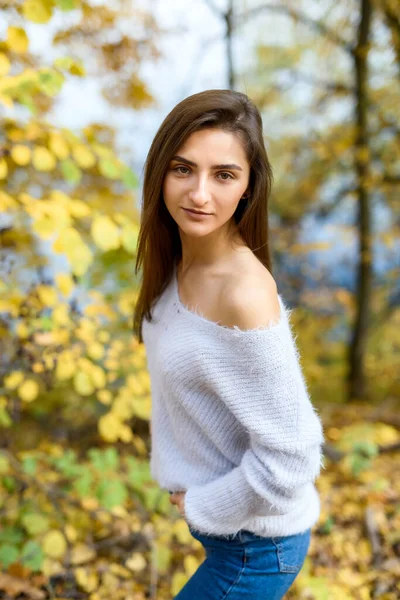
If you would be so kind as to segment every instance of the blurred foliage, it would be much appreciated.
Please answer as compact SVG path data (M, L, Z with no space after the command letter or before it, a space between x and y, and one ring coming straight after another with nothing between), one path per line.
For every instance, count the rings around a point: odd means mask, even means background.
M139 217L135 204L137 176L117 155L114 130L106 125L92 124L77 132L54 126L44 120L68 80L106 72L104 94L110 102L139 109L154 102L139 74L141 60L158 55L154 42L158 30L151 16L122 2L95 6L76 0L15 0L5 6L13 20L0 44L0 104L16 114L1 119L0 146L0 335L2 347L0 361L0 593L8 597L142 600L147 597L171 598L204 560L204 550L149 474L149 425L151 401L145 350L131 334L131 317L136 297L136 283L133 275ZM382 447L399 442L399 423L365 405L344 407L345 341L328 334L351 319L354 307L350 293L340 288L326 296L303 291L302 306L293 311L306 378L323 419L329 443L344 454L339 461L328 460L318 483L323 511L305 564L288 597L314 600L374 597L372 590L384 590L385 600L394 600L398 591L400 542L398 464ZM276 209L284 219L298 219L312 199L316 184L339 160L345 160L353 133L339 127L326 138L311 140L306 157L295 159L297 140L285 148L292 148L292 161L280 167L298 173L314 172L298 187L287 177L287 195ZM370 338L367 364L376 404L399 397L399 312L394 310ZM63 53L44 67L29 50L28 21L44 25L63 12L77 14L76 24L57 32L52 45ZM106 36L131 15L140 24L138 36ZM289 229L280 233L280 239L294 255L309 252L311 247L295 243ZM371 541L371 517L379 537L378 555ZM386 298L384 289L374 297L378 314ZM299 204L289 201L298 192Z

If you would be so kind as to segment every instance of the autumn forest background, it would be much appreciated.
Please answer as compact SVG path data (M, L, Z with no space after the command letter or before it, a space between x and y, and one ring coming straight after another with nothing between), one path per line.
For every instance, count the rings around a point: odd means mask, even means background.
M275 176L270 212L274 275L281 293L293 310L292 318L312 401L319 410L325 430L325 465L317 484L323 507L305 564L287 596L289 600L396 600L400 595L400 377L400 5L398 0L190 0L112 0L0 0L0 599L171 599L204 559L203 550L164 491L160 490L149 474L149 428L151 397L145 349L132 334L132 318L139 282L134 270L141 202L142 166L153 135L169 110L184 97L207 88L232 88L247 93L262 112L266 144ZM95 83L97 98L89 93Z

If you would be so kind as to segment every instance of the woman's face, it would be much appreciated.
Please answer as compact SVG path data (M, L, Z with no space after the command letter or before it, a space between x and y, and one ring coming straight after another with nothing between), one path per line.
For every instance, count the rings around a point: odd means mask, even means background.
M193 133L179 149L170 162L163 184L163 194L166 207L181 230L188 235L201 236L211 233L228 223L233 215L242 196L246 191L249 179L250 169L242 143L236 135L219 129L205 129ZM188 209L205 212L206 215L193 215Z

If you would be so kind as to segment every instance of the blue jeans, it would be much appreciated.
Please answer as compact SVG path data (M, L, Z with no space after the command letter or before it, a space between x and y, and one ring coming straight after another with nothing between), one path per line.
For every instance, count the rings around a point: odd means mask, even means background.
M245 600L280 600L292 585L304 562L309 548L311 537L311 529L299 534L276 537L262 537L244 529L227 537L203 534L194 531L189 527L191 535L203 545L207 557L173 600Z

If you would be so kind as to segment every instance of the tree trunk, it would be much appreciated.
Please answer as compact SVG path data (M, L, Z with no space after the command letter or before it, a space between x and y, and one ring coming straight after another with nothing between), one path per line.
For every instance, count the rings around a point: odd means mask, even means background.
M233 4L234 0L229 0L227 11L224 15L225 20L226 24L226 47L227 67L228 71L227 76L229 89L234 91L235 85L235 73L233 55Z
M371 0L360 0L361 11L357 42L353 53L354 61L355 85L355 120L357 128L355 146L355 166L357 181L358 224L359 244L359 260L357 268L355 319L349 347L348 396L349 401L366 398L364 363L370 313L370 306L372 286L372 251L371 228L371 211L369 194L366 180L369 170L369 146L367 117L368 107L368 56L372 14Z

